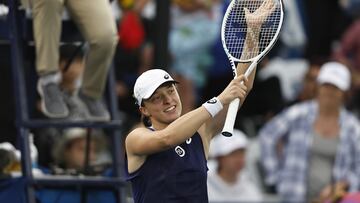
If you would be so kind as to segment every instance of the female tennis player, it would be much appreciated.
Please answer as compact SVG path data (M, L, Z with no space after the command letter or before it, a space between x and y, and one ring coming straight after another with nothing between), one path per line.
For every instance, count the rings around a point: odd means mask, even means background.
M203 203L208 202L207 187L207 161L210 139L221 131L226 115L228 104L237 97L243 103L253 84L255 71L246 79L243 75L248 65L239 64L237 67L238 77L232 80L222 93L206 102L200 107L181 116L182 108L181 101L176 88L176 83L168 73L160 69L153 69L145 72L137 78L134 88L134 96L141 112L145 126L134 129L126 138L126 170L128 178L132 184L133 196L135 203L172 203L177 202L181 203L192 202ZM252 36L258 36L258 33L246 33L252 40L246 40L243 52L250 52L258 48L258 40L254 40ZM263 18L264 13L255 12L251 13L246 12L247 20ZM255 23L248 23L248 30L258 30L259 22ZM268 2L273 0L264 0Z

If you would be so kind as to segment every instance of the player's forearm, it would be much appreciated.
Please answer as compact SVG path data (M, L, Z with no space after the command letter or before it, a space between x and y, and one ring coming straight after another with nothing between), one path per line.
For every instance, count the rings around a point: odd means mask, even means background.
M224 125L227 114L228 108L229 105L224 105L224 107L212 120L211 118L211 122L208 126L210 127L206 128L209 130L208 133L212 137L220 133Z
M165 142L167 147L170 147L179 144L183 142L187 139L194 135L195 131L196 133L201 126L201 125L211 118L211 117L208 111L203 107L199 107L199 108L185 114L173 122L167 127L163 130L163 137L164 135L166 141Z
M249 59L254 57L258 55L259 53L259 42L260 30L257 28L248 28L246 36L243 50L241 58L245 58Z
M259 31L257 30L249 29L246 36L244 48L243 53L241 57L244 58L252 58L258 55L259 51L259 42L258 44L259 38ZM254 78L255 80L256 66L251 73L247 76L248 80L246 83L246 85L248 89L248 93L249 93L253 86ZM244 74L249 67L251 63L239 63L237 66L237 74L240 75L240 74Z

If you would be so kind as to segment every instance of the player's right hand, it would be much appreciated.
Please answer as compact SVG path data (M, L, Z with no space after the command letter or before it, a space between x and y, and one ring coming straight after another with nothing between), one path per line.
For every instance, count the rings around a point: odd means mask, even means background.
M242 103L245 99L247 94L247 88L245 84L247 82L247 78L243 75L240 75L232 80L229 84L218 97L218 98L221 102L223 105L227 105L232 101L237 98L239 98Z

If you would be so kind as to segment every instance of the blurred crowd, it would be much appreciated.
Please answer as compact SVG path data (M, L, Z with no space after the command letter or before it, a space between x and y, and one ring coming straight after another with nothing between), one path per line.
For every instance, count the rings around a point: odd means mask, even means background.
M331 202L359 201L360 179L360 0L284 0L285 20L278 42L258 66L254 86L239 112L235 124L236 132L233 137L227 138L220 135L214 138L210 150L208 188L210 202ZM104 77L111 60L115 71L116 83L115 89L118 100L119 113L124 123L124 135L140 122L140 116L131 91L136 79L142 72L152 68L166 69L179 83L179 93L183 99L183 113L188 112L219 93L232 78L231 68L220 39L221 20L230 0L172 0L170 8L170 28L168 34L168 53L161 57L168 58L168 67L155 67L154 58L157 17L157 0L116 0L102 3L111 6L112 14L102 24L104 29L97 24L86 24L82 19L87 17L76 16L77 11L67 4L70 15L63 14L63 9L59 10L63 22L75 17L80 24L88 44L60 43L58 58L53 59L59 64L40 66L40 59L35 60L41 53L35 46L44 46L41 39L27 50L26 64L38 73L39 78L49 77L41 81L50 81L58 73L62 75L61 82L54 79L64 94L67 114L62 119L81 120L92 115L103 120L109 120L107 112L91 112L91 104L87 112L79 108L77 103L90 101L101 108L105 83ZM112 161L107 130L74 128L62 130L47 128L33 131L34 161L42 173L77 175L84 173L95 175L107 174ZM19 153L14 146L18 145L14 123L14 105L11 99L2 102L0 113L0 127L3 133L0 139L0 176L5 177L20 172ZM10 70L11 66L8 32L6 0L0 0L0 72L1 92L8 98L12 98ZM33 90L29 90L35 101L30 115L35 118L56 117L66 110L49 112L53 106L46 107L41 96ZM33 27L40 26L34 34L45 33L43 29L47 24L43 22ZM103 71L93 72L103 66ZM50 60L47 54L43 60ZM54 71L44 70L51 67ZM43 82L45 88L48 82ZM91 15L85 12L84 16Z

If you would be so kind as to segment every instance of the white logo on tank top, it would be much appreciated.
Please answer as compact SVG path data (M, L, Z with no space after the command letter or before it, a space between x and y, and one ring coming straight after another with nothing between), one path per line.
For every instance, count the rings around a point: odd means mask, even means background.
M187 144L190 144L192 140L192 138L188 138L186 141Z
M185 155L185 151L182 147L178 146L175 147L175 151L180 157L184 157Z

